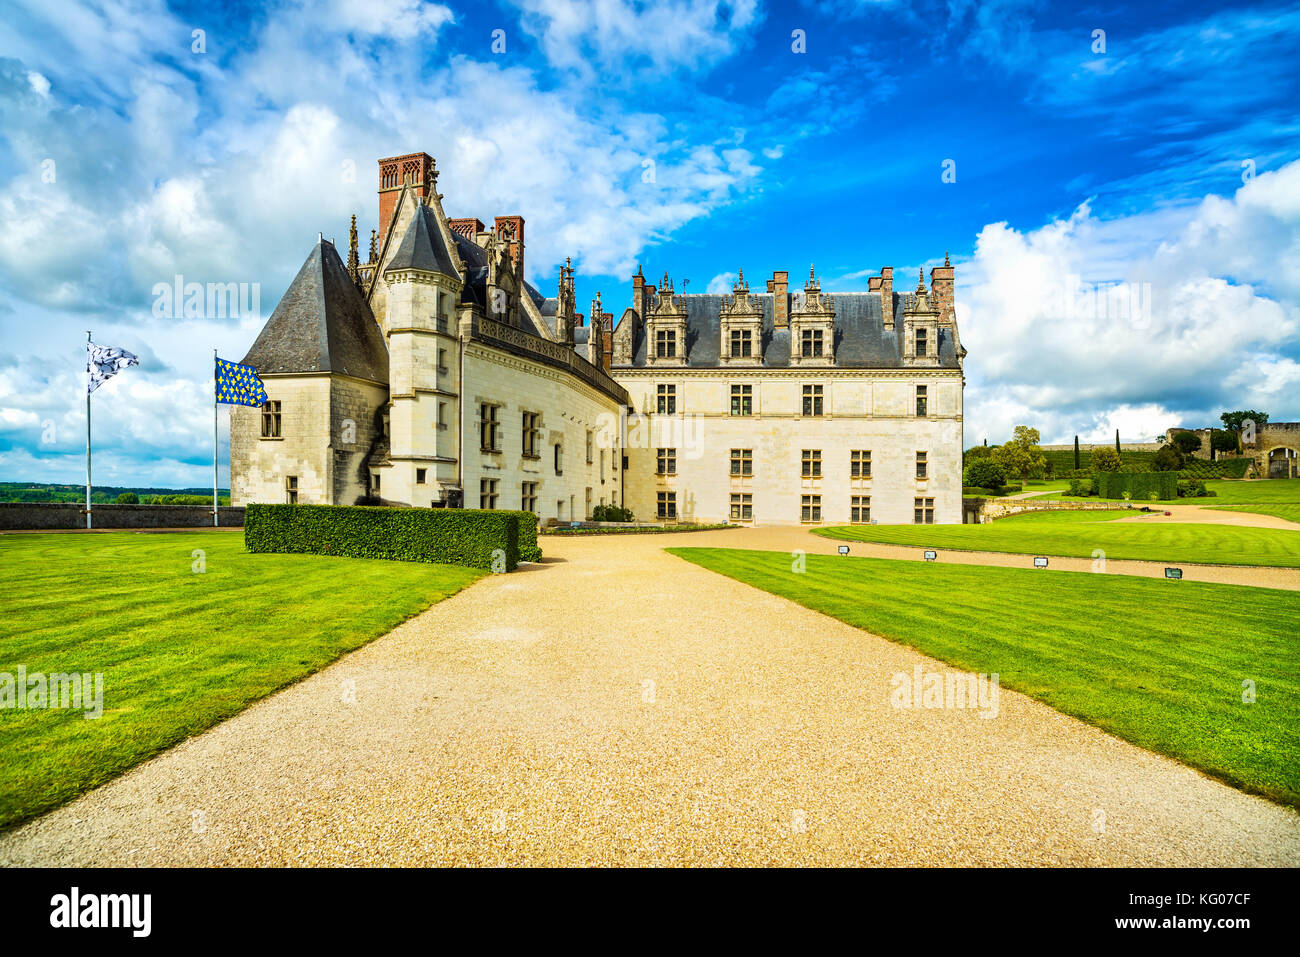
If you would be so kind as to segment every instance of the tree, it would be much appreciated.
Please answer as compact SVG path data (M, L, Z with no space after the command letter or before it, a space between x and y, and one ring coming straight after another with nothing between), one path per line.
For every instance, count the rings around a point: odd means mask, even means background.
M1078 471L1081 467L1080 462L1080 451L1078 434L1074 435L1074 469Z
M1193 432L1187 431L1181 431L1173 434L1171 441L1184 455L1189 455L1202 448L1203 442L1201 438Z
M992 460L1003 468L1004 472L1009 475L1018 475L1023 478L1042 477L1046 467L1046 458L1038 444L1040 437L1039 431L1027 426L1020 425L1015 427L1012 440L999 448L995 446L992 450Z
M965 458L968 463L982 458L987 460L991 454L991 450L985 445L972 447L965 452Z
M1170 443L1164 445L1155 452L1152 461L1152 470L1159 472L1179 471L1184 466L1184 457L1182 452L1176 444Z
M116 496L116 504L131 504L129 505L139 504L139 499L137 494L133 492L123 492Z
M1232 431L1217 429L1211 429L1211 451L1224 452L1234 452L1239 450L1238 435Z
M1119 430L1117 427L1115 438L1115 450L1118 455L1122 452L1121 447Z
M962 483L968 486L984 488L994 490L1000 488L1006 484L1006 475L1002 467L987 458L981 457L966 466Z
M1093 449L1091 457L1091 466L1094 471L1109 472L1119 472L1122 466L1122 462L1119 453L1108 447L1104 446Z
M1223 412L1220 417L1226 430L1236 433L1241 433L1245 421L1249 420L1254 422L1257 429L1268 423L1269 414L1252 410L1240 410L1231 412Z

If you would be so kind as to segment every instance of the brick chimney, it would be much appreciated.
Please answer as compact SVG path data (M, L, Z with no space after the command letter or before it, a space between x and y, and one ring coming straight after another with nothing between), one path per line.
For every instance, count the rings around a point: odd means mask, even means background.
M774 300L774 328L788 328L789 307L788 292L788 271L774 271L773 278L768 280L766 286L768 292L773 294Z
M892 267L882 267L878 283L878 287L881 294L883 323L885 329L892 329L894 324L893 304L892 295L892 277L893 271Z
M451 230L475 242L478 234L486 230L485 225L475 217L466 218L448 219L448 225Z
M404 185L409 183L415 187L416 195L423 200L428 198L436 183L437 175L434 160L428 154L421 152L379 160L379 246L382 246L392 218L397 199Z
M639 264L638 271L633 278L633 287L632 308L643 321L647 310L646 291L647 287L641 266Z
M949 256L946 251L944 265L940 267L933 267L930 272L932 305L939 311L941 322L953 321L954 293L954 267L950 266Z
M507 242L511 260L520 275L523 276L524 248L524 220L522 216L512 215L508 216L497 216L494 220L494 232L498 240Z

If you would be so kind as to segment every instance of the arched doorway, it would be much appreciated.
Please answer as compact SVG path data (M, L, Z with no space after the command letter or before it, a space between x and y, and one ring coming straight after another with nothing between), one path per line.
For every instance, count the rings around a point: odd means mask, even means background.
M1300 453L1297 449L1279 445L1268 452L1267 461L1268 468L1266 473L1268 478L1291 478L1300 476Z

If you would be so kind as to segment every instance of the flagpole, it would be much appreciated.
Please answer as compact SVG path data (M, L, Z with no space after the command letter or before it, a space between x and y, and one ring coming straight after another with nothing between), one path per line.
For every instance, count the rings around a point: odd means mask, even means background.
M92 528L91 501L92 474L91 467L91 396L89 374L89 360L87 366L86 421L87 430L86 437L86 526L88 530ZM89 346L92 336L91 331L87 330L88 354L89 359Z
M218 517L218 431L217 386L218 380L217 357L217 351L214 347L214 377L213 381L214 437L213 470L213 519L214 527L219 526Z

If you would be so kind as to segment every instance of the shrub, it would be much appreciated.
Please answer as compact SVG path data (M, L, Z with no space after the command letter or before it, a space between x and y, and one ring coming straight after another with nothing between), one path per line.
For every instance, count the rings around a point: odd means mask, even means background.
M245 514L245 547L253 553L313 553L351 557L452 564L491 570L495 551L504 551L507 572L516 568L519 558L520 513L492 510L427 509L323 505L249 504Z
M963 479L963 485L974 486L986 489L997 489L1006 484L1006 474L1003 468L999 465L987 458L977 458L965 467Z
M1114 499L1153 500L1171 500L1177 497L1177 475L1172 472L1128 473L1105 472L1096 474L1097 492L1103 498Z
M1119 472L1121 465L1120 454L1108 446L1102 446L1092 450L1091 457L1091 467L1094 472L1112 473Z
M634 518L632 510L614 505L596 505L592 511L592 520L599 522L633 522Z
M1069 487L1065 494L1069 496L1078 496L1080 497L1092 495L1093 491L1090 482L1080 478L1072 478L1069 483Z
M1207 491L1203 481L1192 479L1194 480L1180 481L1177 484L1177 495L1180 497L1203 497L1207 495Z
M137 494L133 492L124 492L117 495L115 502L121 505L131 505L140 504L139 498Z
M1152 460L1152 469L1157 472L1176 472L1184 466L1184 455L1175 444L1166 444L1156 451Z

